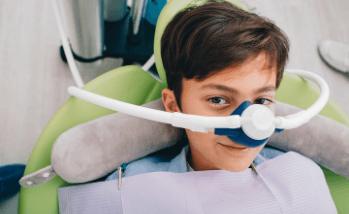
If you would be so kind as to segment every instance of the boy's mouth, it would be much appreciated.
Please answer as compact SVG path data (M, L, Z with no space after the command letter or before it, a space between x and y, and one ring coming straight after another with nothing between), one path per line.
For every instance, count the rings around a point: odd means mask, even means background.
M236 146L228 145L220 143L218 143L224 146L229 147L236 149L243 150L247 149L249 147L240 146Z

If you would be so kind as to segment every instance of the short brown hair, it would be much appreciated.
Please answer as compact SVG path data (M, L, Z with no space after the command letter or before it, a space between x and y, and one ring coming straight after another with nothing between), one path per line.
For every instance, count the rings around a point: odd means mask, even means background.
M228 67L235 67L240 65L250 58L254 58L264 52L271 66L276 64L277 70L276 88L278 88L282 78L285 65L288 59L289 45L289 40L285 33L270 20L253 13L246 12L240 9L229 2L216 2L216 0L208 0L211 2L195 8L190 7L178 13L167 26L161 38L161 55L163 64L166 74L168 88L174 92L178 106L181 111L181 104L180 100L182 89L182 79L194 79L201 81Z

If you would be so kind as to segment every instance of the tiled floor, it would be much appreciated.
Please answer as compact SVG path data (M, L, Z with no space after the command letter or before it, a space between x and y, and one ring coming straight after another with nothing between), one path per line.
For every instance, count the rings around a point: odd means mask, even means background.
M33 148L42 131L51 118L60 107L70 96L67 91L68 86L76 85L67 64L63 63L59 54L60 39L51 1L43 0L0 0L0 131L0 165L16 163L27 163ZM305 69L313 72L326 79L331 91L331 96L349 116L349 75L332 70L322 62L317 52L317 44L324 39L330 39L349 44L349 0L294 0L290 1L270 0L243 0L250 7L255 8L255 12L271 19L289 36L291 42L290 59L287 68ZM96 66L92 63L77 63L82 77L85 83L106 72L121 65L122 59L105 58L100 66ZM0 204L0 213L12 214L17 212L18 195Z

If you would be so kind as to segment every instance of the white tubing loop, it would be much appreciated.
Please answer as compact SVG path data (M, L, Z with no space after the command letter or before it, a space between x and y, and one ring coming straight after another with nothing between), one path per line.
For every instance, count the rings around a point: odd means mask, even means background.
M155 62L155 58L154 53L148 60L142 67L142 68L144 71L148 71L152 66Z
M85 96L87 101L110 109L131 115L140 117L146 119L154 120L165 123L173 123L171 121L176 121L175 124L179 123L183 126L190 126L190 129L199 130L203 132L207 132L207 130L212 130L212 127L221 128L236 128L240 127L240 120L236 120L232 116L215 119L217 117L205 117L207 118L204 123L204 127L201 123L187 121L188 125L183 124L181 117L176 119L167 119L163 120L163 118L159 119L161 117L171 118L171 117L175 118L174 114L169 117L170 113L156 110L152 111L154 115L146 118L144 113L139 114L140 110L139 111L133 108L138 106L122 102L128 108L120 109L115 109L112 103L108 101L104 104L112 106L107 107L103 105L106 100L101 99L102 96L89 99L89 97L93 97L93 93L91 93L87 96ZM276 128L289 129L298 127L306 123L323 109L328 101L330 93L327 83L319 76L306 70L288 69L287 72L293 73L312 80L318 84L321 90L320 96L314 104L306 110L292 115L286 116L285 118L277 117L273 120ZM63 47L71 72L78 87L82 88L84 85L78 70L64 30L58 7L57 0L53 0L54 11ZM150 67L154 64L155 60L154 53L141 69L148 71ZM160 79L151 74L157 81L162 82ZM202 116L193 115L193 118L204 117ZM114 105L119 101L109 99L115 101ZM230 119L222 119L224 118L232 118ZM103 104L96 104L100 102ZM117 104L121 107L123 105ZM194 121L200 121L195 119ZM209 127L211 128L204 128Z
M133 116L154 121L170 124L175 127L186 128L194 131L207 133L207 131L212 131L212 128L238 128L242 125L253 121L250 117L243 118L238 115L223 117L216 117L193 115L183 114L178 112L172 113L157 110L139 106L116 100L86 91L73 86L68 87L68 93L79 98L100 106L110 109ZM320 98L308 109L286 117L277 117L273 118L273 123L275 124L275 128L290 129L298 127L309 121L313 117L320 112L327 102L329 98L329 89L325 81L316 75L309 72L311 75L303 74L307 71L291 71L293 72L312 79L319 83L321 90Z
M211 130L211 128L239 128L240 126L240 119L239 121L240 116L236 115L223 117L216 117L206 116L192 115L176 112L168 114L172 114L171 121L171 125L175 127L177 127L189 129L193 131L207 133L207 131Z
M73 86L68 87L68 93L74 96L97 105L116 111L133 116L138 117L149 120L170 124L175 127L186 128L194 131L207 133L208 129L213 127L216 128L240 128L240 116L236 115L224 117L214 117L194 115L190 115L177 112L173 113L142 107L132 104L108 98ZM245 118L244 121L249 120Z
M141 68L149 74L156 80L161 83L163 83L162 80L151 72L148 71L152 66L155 62L155 58L154 53L148 60Z
M288 72L293 73L312 80L317 83L317 84L320 88L320 95L316 102L306 110L290 115L283 118L279 117L274 118L274 123L276 126L276 128L289 129L296 128L306 123L315 116L324 108L328 101L330 96L330 92L329 87L324 79L317 75L308 71L303 70L291 69L289 70L285 70ZM282 123L280 125L280 119Z
M59 8L57 2L57 0L52 0L54 8L56 19L56 20L58 27L64 51L65 54L71 71L74 79L76 83L79 88L82 88L84 85L83 81L76 66L74 58L70 47L65 33L64 30L61 17L60 15Z
M158 110L148 108L144 107L140 107L136 105L120 101L103 96L78 88L74 86L70 86L68 89L68 93L74 96L89 102L103 107L109 109L133 116L142 118L159 122L168 123L167 121L170 121L171 115L166 112Z

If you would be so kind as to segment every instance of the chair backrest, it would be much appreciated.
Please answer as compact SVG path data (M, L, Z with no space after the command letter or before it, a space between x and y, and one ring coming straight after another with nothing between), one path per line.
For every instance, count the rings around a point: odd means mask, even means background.
M96 78L85 85L82 89L114 99L138 105L140 105L160 98L162 89L167 87L165 71L164 71L159 53L161 36L169 20L183 8L188 6L188 2L202 5L207 0L196 0L192 1L184 0L171 0L163 9L159 17L155 33L154 47L154 51L157 69L161 79L165 83L160 83L140 68L136 66L124 66L110 71ZM51 164L50 159L52 147L55 141L62 133L75 126L115 112L115 111L98 106L75 97L70 97L61 107L51 119L41 134L32 152L23 176L30 174ZM59 213L57 189L70 184L58 176L39 186L31 188L27 188L21 187L19 198L19 204L18 211L20 214L25 213L33 213L38 214L45 213ZM319 89L315 84L311 83L296 75L285 72L279 88L276 92L275 99L304 109L308 108L319 97ZM345 213L349 208L349 179L343 177L332 172L324 167L320 166L323 170L333 198L339 213ZM331 98L320 114L345 125L349 126L349 118L337 104ZM239 7L247 10L247 8L240 3L234 0L226 0L233 3Z
M50 160L52 147L57 138L66 131L75 126L98 118L107 115L116 113L116 111L104 108L72 96L64 103L51 119L41 134L32 152L25 169L24 176L32 173L51 164ZM82 89L110 98L137 105L141 105L161 98L161 90L165 88L165 84L159 82L140 68L134 65L130 65L117 68L101 75L85 85ZM57 188L67 186L69 183L57 176L48 182L36 187L28 188L21 187L19 198L19 202L18 213L24 213L42 214L51 213L59 213Z
M181 11L186 8L200 6L205 4L209 1L207 0L172 0L164 6L160 14L156 25L154 41L154 50L155 62L158 73L163 83L165 83L167 88L166 73L163 66L161 54L161 38L167 26L172 19ZM236 0L215 0L218 1L224 1L229 2L233 4L239 8L244 10L248 12L252 12L244 5Z

